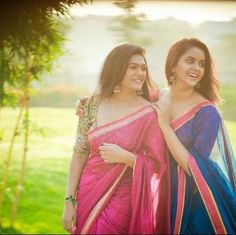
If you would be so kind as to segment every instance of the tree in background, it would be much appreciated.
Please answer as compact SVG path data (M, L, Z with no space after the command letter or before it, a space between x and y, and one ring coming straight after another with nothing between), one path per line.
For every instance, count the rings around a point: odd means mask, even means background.
M62 23L58 16L62 15L64 16L69 15L68 8L74 4L78 4L82 5L93 1L81 0L66 0L62 1L56 0L12 0L8 1L1 1L0 6L0 120L1 118L1 111L3 106L13 106L18 105L20 109L5 160L3 166L2 180L0 183L0 224L1 226L2 213L4 197L6 193L5 191L8 181L9 169L12 157L15 140L19 133L20 124L22 123L22 133L24 138L23 149L23 153L16 187L12 203L12 208L10 217L11 225L13 225L15 218L20 195L23 185L27 152L28 148L29 130L29 125L30 121L29 114L29 102L31 85L35 81L39 81L43 73L52 71L54 62L59 56L63 54L62 46L65 39L62 34ZM0 130L0 142L4 132Z
M139 14L133 15L133 10L135 7L136 2L137 4L137 0L115 0L114 4L125 11L125 14L121 16L117 16L112 22L110 29L116 33L118 33L117 34L119 38L119 42L127 42L136 44L142 46L147 46L151 44L152 42L150 36L145 35L145 30L143 24L145 20L145 15L143 14Z

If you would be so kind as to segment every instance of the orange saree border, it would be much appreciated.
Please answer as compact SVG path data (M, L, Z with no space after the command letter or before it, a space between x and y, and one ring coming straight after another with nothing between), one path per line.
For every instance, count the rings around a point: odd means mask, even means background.
M183 169L178 165L178 186L177 203L177 207L175 223L174 230L174 234L180 234L180 230L182 222L183 214L185 204L185 200L186 182L186 175Z
M199 169L195 160L193 156L189 155L189 167L196 183L197 187L199 191L210 219L213 227L216 234L227 234L226 228L225 227L220 213L212 192Z
M206 106L213 105L210 101L204 101L196 105L182 116L172 121L171 120L171 125L174 131L178 130L181 127L192 118L196 115L196 114L201 108Z
M91 140L98 137L103 135L107 133L123 127L129 124L143 116L151 112L155 112L152 106L150 105L148 105L129 115L125 117L120 119L101 126L93 129L89 132L89 139Z

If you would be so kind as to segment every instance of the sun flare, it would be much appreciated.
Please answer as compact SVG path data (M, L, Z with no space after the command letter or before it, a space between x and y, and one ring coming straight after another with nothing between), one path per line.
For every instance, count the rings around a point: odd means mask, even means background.
M229 21L236 18L236 2L208 2L210 1L199 2L193 1L195 2L175 2L167 1L163 2L159 1L139 1L133 10L133 14L137 14L144 13L149 21L150 20L164 19L170 17L186 21L194 25L197 25L205 21ZM100 1L89 4L82 7L78 6L73 7L71 10L72 15L81 17L89 15L112 16L116 16L124 14L124 11L113 4L112 1Z

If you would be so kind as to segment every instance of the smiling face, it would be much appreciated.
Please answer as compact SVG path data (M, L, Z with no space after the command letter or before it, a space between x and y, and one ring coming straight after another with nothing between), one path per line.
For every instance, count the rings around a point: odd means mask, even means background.
M204 74L205 68L205 56L204 51L196 47L192 47L183 54L179 59L176 66L175 67L172 71L174 74L176 80L176 84L181 84L187 87L191 87L192 88L197 85L197 84L202 78Z
M122 81L121 85L121 89L129 89L133 91L138 91L142 90L143 85L145 81L147 73L147 67L144 59L143 56L139 55L135 55L133 56L132 56L128 64L127 70L125 75Z

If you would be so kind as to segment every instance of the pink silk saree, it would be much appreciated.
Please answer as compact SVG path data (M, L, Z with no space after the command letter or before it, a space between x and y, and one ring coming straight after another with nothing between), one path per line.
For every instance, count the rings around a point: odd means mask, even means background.
M78 202L75 234L170 234L170 191L168 159L166 153L166 148L163 136L157 122L157 118L156 113L150 104L120 119L101 126L92 128L88 133L88 137L90 148L90 155L82 174L76 195L76 199ZM103 161L99 154L99 148L104 142L116 144L125 149L134 153L136 157L134 168L132 169L124 164L108 164Z

